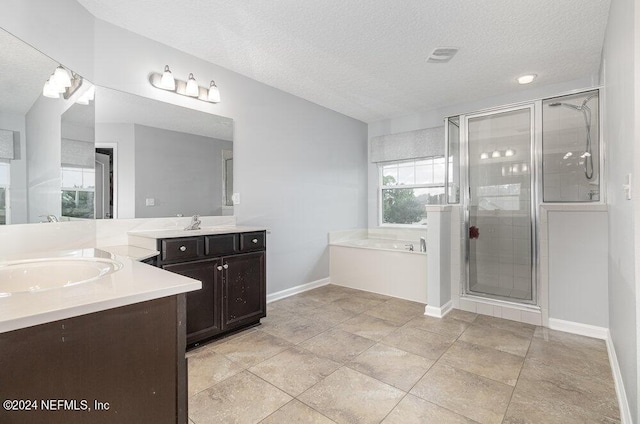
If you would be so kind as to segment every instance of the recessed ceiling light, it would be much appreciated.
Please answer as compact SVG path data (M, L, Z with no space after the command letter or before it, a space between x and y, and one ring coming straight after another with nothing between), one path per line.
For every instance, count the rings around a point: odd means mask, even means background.
M535 74L527 74L529 75L524 75L517 78L518 83L521 84L528 84L534 81L534 79L538 76Z

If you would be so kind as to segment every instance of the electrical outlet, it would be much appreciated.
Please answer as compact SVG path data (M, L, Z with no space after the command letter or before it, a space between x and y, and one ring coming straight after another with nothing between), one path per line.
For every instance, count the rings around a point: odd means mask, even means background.
M146 198L145 201L145 205L148 206L155 206L155 199L153 198Z
M232 197L232 201L234 205L239 205L240 203L240 193L233 193Z

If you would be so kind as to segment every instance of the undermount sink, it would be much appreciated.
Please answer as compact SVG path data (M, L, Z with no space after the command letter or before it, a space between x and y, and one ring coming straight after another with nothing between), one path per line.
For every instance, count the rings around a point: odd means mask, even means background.
M68 258L45 258L5 262L0 264L0 297L5 297L15 293L30 292L36 292L58 288L67 287L89 282L122 269L122 264L112 259L92 257L72 257Z

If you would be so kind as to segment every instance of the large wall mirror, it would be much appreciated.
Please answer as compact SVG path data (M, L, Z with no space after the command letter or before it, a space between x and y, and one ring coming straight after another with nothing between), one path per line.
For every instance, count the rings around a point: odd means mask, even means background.
M48 219L70 220L81 219L138 218L202 215L232 215L233 169L233 123L230 119L94 85L84 79L73 95L50 98L43 96L43 84L60 64L0 28L0 47L3 53L0 70L0 224L42 222Z

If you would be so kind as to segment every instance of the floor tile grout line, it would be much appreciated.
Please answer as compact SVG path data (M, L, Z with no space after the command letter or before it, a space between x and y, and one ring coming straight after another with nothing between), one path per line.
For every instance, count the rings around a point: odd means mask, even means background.
M511 404L515 392L522 373L523 368L524 368L527 357L531 348L532 343L535 333L535 329L533 335L531 335L528 346L527 351L523 359L523 362L518 373L518 377L516 378L516 382L513 387L507 406L503 415L502 424L507 417L507 413Z

